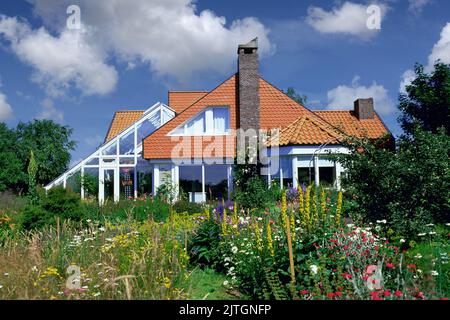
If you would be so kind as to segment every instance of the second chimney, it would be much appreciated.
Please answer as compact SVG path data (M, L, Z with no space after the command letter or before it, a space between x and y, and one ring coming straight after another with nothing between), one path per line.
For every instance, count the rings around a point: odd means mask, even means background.
M356 116L359 120L370 119L374 119L374 113L375 115L374 108L374 102L373 98L369 98L367 99L357 99L354 103L354 111Z
M246 130L250 129L259 130L260 118L259 78L259 68L258 45L258 39L256 38L244 45L239 45L238 50L238 67L239 117L239 125L241 129Z

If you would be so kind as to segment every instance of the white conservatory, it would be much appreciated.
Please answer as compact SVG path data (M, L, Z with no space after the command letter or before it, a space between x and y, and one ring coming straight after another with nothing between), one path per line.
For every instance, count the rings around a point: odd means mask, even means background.
M175 117L175 112L164 103L157 103L146 110L140 118L110 140L105 143L93 153L45 187L46 191L56 186L62 186L80 194L83 199L87 197L98 198L100 205L108 199L115 201L125 198L134 198L154 193L153 178L153 167L149 162L142 158L142 140L170 120Z

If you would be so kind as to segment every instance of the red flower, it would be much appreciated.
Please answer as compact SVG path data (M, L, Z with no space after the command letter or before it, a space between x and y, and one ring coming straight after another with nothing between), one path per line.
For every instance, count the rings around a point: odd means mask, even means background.
M329 293L328 292L327 297L331 299L335 297L335 293Z
M395 291L394 295L397 297L402 297L403 295L404 294L400 291L399 290Z
M306 295L310 292L307 290L301 290L300 293L302 295Z
M406 266L408 267L407 268L411 270L415 270L417 268L415 264L410 264Z
M347 244L346 247L345 245L343 249L347 251L349 248L349 246Z
M379 298L379 293L381 292L375 291L374 291L370 293L372 300L381 300L380 296Z
M384 296L389 297L391 294L390 290L385 290L383 293Z
M342 297L343 296L342 292L338 292L340 291L336 292L335 291L335 296L338 297Z
M447 298L444 297L439 299L439 300L443 300L446 301L450 299L448 298Z
M352 275L348 273L343 273L342 276L344 279L351 279L352 277Z
M395 265L391 263L387 263L386 266L386 267L390 269L394 269L395 267Z
M273 225L274 223L274 221L272 219L269 221L270 225Z

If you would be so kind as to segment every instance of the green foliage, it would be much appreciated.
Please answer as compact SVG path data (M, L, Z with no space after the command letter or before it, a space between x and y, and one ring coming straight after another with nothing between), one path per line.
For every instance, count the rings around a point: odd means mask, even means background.
M200 224L200 225L192 236L189 243L188 251L190 255L190 260L192 264L197 264L201 266L206 266L204 265L212 266L219 260L218 251L217 249L220 242L220 227L217 223L212 220L207 220Z
M15 131L8 128L4 123L0 123L0 191L3 191L7 189L16 189L17 185L26 183L26 173L22 169L22 163L19 157L19 150L20 148L17 144L17 136Z
M28 174L28 191L29 195L32 200L32 201L36 200L36 176L38 169L33 150L30 150L30 155L29 162L27 170Z
M16 130L18 140L16 141L20 147L19 154L25 170L29 157L29 151L33 149L38 169L36 177L36 184L40 185L44 185L50 182L61 174L67 170L70 160L70 151L74 150L75 142L69 139L72 134L72 129L66 126L62 126L50 120L34 120L33 122L25 123L19 123Z
M28 168L30 161L30 149L34 154L36 175L35 179L35 185L45 185L61 174L66 171L70 161L70 152L75 146L75 142L69 139L73 130L66 126L62 126L49 120L35 120L34 122L24 123L19 123L15 130L8 128L4 123L0 123L0 166L2 169L0 172L0 191L8 189L21 193L27 190L30 182L28 172Z
M189 200L178 200L173 206L173 210L178 213L186 213L184 212L191 214L201 213L203 212L203 208L200 204L188 201Z
M62 222L63 220L80 221L84 215L84 211L82 207L80 198L77 194L67 190L62 187L55 187L48 191L48 194L40 197L38 203L34 202L31 203L26 206L23 213L22 225L26 230L41 228L46 225L51 225L55 223L56 217L60 217Z
M286 92L287 95L292 99L298 103L302 105L306 105L308 98L306 95L302 95L298 94L294 88L290 87L289 87Z
M415 70L416 78L410 85L406 87L407 94L401 95L399 108L403 112L399 119L403 128L407 134L412 134L415 126L419 124L424 130L436 133L440 127L445 127L447 134L450 133L450 66L442 63L436 63L434 71L430 74L425 74L423 65L416 65Z

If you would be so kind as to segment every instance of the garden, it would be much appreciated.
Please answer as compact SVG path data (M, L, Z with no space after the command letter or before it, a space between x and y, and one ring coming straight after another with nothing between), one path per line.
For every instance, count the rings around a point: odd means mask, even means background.
M231 200L193 205L183 198L173 202L172 186L162 185L155 196L104 203L101 207L95 199L82 200L73 190L57 187L45 192L39 185L57 173L54 166L41 164L47 157L39 152L1 153L0 161L5 168L11 162L15 167L0 172L0 299L99 300L172 299L341 300L446 300L450 297L450 169L449 164L450 146L448 114L450 67L439 63L432 75L425 74L421 66L416 67L417 78L408 88L408 95L402 96L399 105L403 116L399 119L405 132L396 142L396 147L386 143L389 139L374 141L353 138L345 142L350 153L333 157L347 168L340 191L326 186L304 185L282 189L276 184L267 185L256 165L237 165L234 169L234 189ZM17 136L30 147L38 135L32 133L53 124L36 122L28 125L22 124L15 133L0 125L2 150L11 150L7 145ZM68 140L68 130L63 128L58 136L62 145L73 147ZM62 171L69 158L67 151L59 161ZM18 157L12 163L10 157Z

